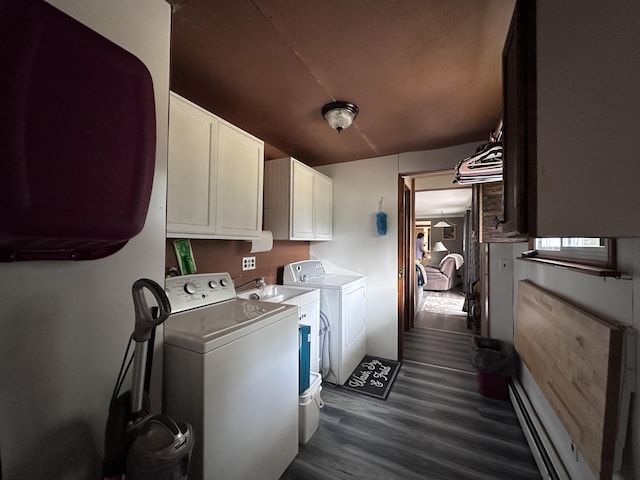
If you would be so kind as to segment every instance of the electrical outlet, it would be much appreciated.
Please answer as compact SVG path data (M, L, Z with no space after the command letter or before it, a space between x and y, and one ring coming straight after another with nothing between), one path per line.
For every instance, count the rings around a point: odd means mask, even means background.
M242 260L242 269L243 271L256 269L256 261L255 256L251 256L253 257L243 257Z

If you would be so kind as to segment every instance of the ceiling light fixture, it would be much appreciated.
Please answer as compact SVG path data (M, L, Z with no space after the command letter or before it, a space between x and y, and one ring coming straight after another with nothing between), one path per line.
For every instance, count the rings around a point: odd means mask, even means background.
M339 133L350 126L357 116L359 111L358 107L355 104L342 101L336 101L325 105L321 111L323 117L332 128L338 131Z
M437 223L432 226L435 227L450 227L451 225L450 223L446 221L442 210L441 211L441 218Z

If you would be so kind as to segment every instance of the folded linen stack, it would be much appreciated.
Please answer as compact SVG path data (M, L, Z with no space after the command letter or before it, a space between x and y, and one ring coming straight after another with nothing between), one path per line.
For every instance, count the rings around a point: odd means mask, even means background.
M462 160L457 164L456 169L455 183L467 184L493 182L502 180L503 147L501 142L490 142L479 147L475 154Z

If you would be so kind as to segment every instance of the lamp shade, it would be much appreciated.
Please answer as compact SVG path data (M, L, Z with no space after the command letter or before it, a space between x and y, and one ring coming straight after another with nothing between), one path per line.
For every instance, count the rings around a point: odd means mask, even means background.
M450 227L451 225L450 223L445 220L445 217L443 211L441 211L441 219L435 224L432 226L435 228Z
M443 251L448 251L448 249L443 243L443 242L438 241L440 242L436 242L432 249L432 251L440 252Z
M325 105L322 109L322 115L329 125L340 133L344 129L350 127L357 116L359 111L358 107L354 104L341 101L337 101Z

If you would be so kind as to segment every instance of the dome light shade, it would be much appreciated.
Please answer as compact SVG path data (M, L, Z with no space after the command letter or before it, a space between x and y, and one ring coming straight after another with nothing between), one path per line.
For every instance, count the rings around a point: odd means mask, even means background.
M350 126L357 116L359 111L358 107L354 104L342 101L336 101L325 105L322 109L322 115L329 125L339 133Z

